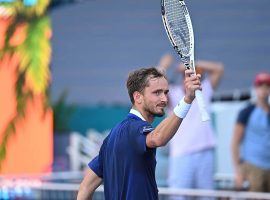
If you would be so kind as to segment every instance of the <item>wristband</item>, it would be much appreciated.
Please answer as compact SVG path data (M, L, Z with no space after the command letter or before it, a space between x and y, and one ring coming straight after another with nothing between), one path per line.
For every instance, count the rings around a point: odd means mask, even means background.
M175 110L173 110L176 116L183 119L185 118L191 106L191 104L189 104L184 101L184 96L179 102L175 108L173 109Z

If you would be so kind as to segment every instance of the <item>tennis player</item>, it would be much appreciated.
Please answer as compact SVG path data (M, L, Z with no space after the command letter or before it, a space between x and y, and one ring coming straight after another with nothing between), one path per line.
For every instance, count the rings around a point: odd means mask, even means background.
M190 69L185 71L185 98L179 99L179 103L174 109L174 113L166 118L154 129L151 124L156 116L160 117L166 114L164 110L168 102L168 81L164 74L159 71L155 68L143 68L130 73L126 84L132 105L130 112L125 119L114 127L103 142L98 156L96 157L88 164L89 168L80 186L77 198L79 200L92 199L92 196L97 187L103 182L104 188L105 199L110 200L158 200L158 191L155 177L156 155L156 148L165 145L174 135L190 108L192 102L195 97L195 89L201 89L200 75L189 76L193 73Z

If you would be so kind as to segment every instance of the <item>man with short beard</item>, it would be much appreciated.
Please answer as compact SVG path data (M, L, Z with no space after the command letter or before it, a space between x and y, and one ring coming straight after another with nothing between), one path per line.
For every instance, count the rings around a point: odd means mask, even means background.
M165 75L155 68L143 68L130 73L126 84L132 105L130 112L125 119L114 127L103 142L98 156L96 157L88 164L89 168L80 187L77 199L82 200L87 199L91 199L93 194L96 189L103 181L105 198L109 200L158 200L158 191L155 178L156 154L156 148L165 145L174 135L188 111L195 96L195 90L201 89L200 79L200 75L195 75L191 76L193 72L190 70L186 70L185 75L185 89L186 93L184 98L180 99L172 114L166 118L154 129L151 124L156 116L163 116L165 113L164 109L167 105L169 88L167 79Z

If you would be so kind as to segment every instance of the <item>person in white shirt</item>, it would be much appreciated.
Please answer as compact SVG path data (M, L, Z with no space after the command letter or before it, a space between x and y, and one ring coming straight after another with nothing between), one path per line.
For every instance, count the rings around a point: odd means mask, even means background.
M195 99L188 114L174 137L169 144L169 160L168 183L169 187L178 188L190 188L213 189L214 159L215 137L211 121L206 122L202 122L199 110L198 105ZM202 74L202 91L206 106L209 112L209 110L213 93L219 82L223 74L223 65L220 63L208 61L196 61L196 72ZM178 99L183 97L185 92L182 84L180 82L170 85L169 102L168 112L171 112L176 104ZM158 68L164 72L166 71L171 64L172 60L169 55L165 55L161 60ZM183 64L180 64L177 70L179 74L183 74L185 68ZM173 197L173 199L190 199L186 197Z

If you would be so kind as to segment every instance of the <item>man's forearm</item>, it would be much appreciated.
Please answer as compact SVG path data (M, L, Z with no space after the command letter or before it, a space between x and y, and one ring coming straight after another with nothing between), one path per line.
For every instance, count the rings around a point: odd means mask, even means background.
M147 146L151 148L159 147L161 146L165 146L172 137L174 136L178 129L182 121L182 119L178 117L174 114L172 114L172 115L163 120L156 128L155 130L148 135L147 136Z
M240 153L239 150L240 146L239 141L235 140L234 140L232 144L232 157L233 165L235 172L238 172L239 171L239 167L241 163L240 157Z
M208 61L200 60L196 62L196 66L200 67L207 71L208 72L223 71L223 64L220 62L216 62Z
M90 193L90 192L86 190L82 190L80 189L78 193L77 200L92 200L93 194L94 193Z
M86 174L80 186L77 197L77 200L91 200L95 190L101 185L102 181L102 179L95 174L91 169L88 169Z
M94 191L90 191L89 188L82 186L81 185L77 196L77 200L92 200L92 198Z
M81 184L78 192L77 199L78 200L92 200L92 197L98 184L96 180L91 183L86 179L88 178L85 178Z
M231 145L232 159L234 168L236 171L237 172L239 170L239 166L241 162L240 155L240 148L241 142L244 132L244 126L241 124L239 124L237 123L234 128L234 132Z

